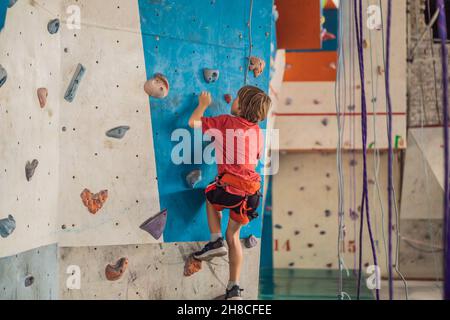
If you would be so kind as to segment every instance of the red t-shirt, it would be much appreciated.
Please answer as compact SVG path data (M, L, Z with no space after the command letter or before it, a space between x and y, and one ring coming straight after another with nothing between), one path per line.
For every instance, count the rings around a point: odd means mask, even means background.
M264 143L264 138L258 124L253 123L248 121L243 118L230 115L221 115L216 117L202 117L202 132L213 138L216 160L218 167L218 174L221 175L225 173L229 173L249 181L261 181L261 177L255 170L257 164L260 158ZM240 195L246 195L242 190L227 186L226 191L233 194Z

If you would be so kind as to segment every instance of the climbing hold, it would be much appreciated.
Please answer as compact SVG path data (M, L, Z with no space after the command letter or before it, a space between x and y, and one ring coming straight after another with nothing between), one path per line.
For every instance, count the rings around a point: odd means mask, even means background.
M24 283L25 287L27 287L31 286L34 282L35 279L34 278L32 275L29 275L25 277Z
M355 159L350 160L350 163L349 163L351 167L356 167L358 163Z
M4 70L4 68L0 63L0 86L1 88L6 81L7 79L7 72L5 68Z
M83 203L88 209L90 213L95 214L100 210L106 201L108 197L108 190L103 190L98 193L94 194L87 189L84 189L80 195L81 198Z
M30 181L34 174L35 170L37 167L39 163L38 160L34 159L30 164L30 161L27 161L25 168L25 172L27 181Z
M327 209L328 210L324 210L326 211L324 212L326 217L330 217L332 215L331 211Z
M65 94L64 99L69 102L72 102L74 99L80 82L86 70L84 66L82 64L78 64L78 65L71 81L69 85Z
M246 248L252 248L256 246L257 246L258 242L257 238L255 236L251 235L245 239L244 244Z
M252 71L253 71L255 77L256 77L260 76L263 72L265 68L265 61L262 59L258 57L252 56L250 59L249 70Z
M190 255L186 261L185 263L184 270L184 276L188 277L196 273L201 270L202 266L202 261L199 260L193 257L195 256L191 255Z
M130 128L129 126L120 126L109 130L106 132L106 136L113 138L120 139L122 139Z
M202 171L197 169L190 172L186 177L186 181L188 186L193 189L196 185L198 183L202 180Z
M60 25L60 20L58 19L54 19L49 21L47 27L48 31L50 34L54 34L58 32Z
M322 123L323 126L328 126L328 119L324 118L321 123Z
M0 235L2 238L6 238L7 237L14 231L16 227L16 223L15 220L12 215L8 215L8 217L3 219L0 219Z
M169 83L167 79L164 75L163 75L159 73L155 74L153 78L147 80L144 86L144 91L150 96L156 98L164 98L168 95L169 91Z
M16 4L17 0L9 0L8 8L10 8L14 6Z
M289 97L287 97L285 101L285 105L288 106L292 105L293 101L293 99Z
M44 108L47 102L48 92L49 91L45 88L40 88L37 90L37 94L39 101L41 109L42 108Z
M167 218L167 209L163 210L152 217L143 222L140 227L142 230L146 231L150 234L157 240L160 238L164 230L166 224Z
M215 69L209 69L205 68L203 71L204 78L207 83L212 83L216 82L219 78L220 73L219 70Z
M225 94L224 96L224 100L225 100L227 104L230 104L231 103L233 98L232 97L230 94Z
M328 41L337 39L335 38L337 37L333 34L327 31L327 29L323 29L322 32L321 36L323 41Z
M349 213L351 220L355 221L358 220L359 216L357 212L351 209L350 210L350 215Z
M314 106L315 105L320 105L321 103L319 100L315 99L313 101Z
M124 257L123 257L117 261L115 265L109 264L106 266L105 271L105 275L108 281L114 281L120 279L126 270L128 265L128 259Z

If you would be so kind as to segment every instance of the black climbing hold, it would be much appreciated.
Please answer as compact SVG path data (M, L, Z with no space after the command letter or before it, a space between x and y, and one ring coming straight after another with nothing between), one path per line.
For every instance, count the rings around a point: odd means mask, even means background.
M147 220L140 225L140 228L145 231L146 231L150 234L157 240L160 238L164 230L166 224L167 218L167 209L163 210Z
M25 277L25 279L24 283L25 287L27 287L31 286L34 282L35 279L34 278L32 275L29 275Z
M204 78L207 83L212 83L216 82L219 78L220 73L219 70L215 69L211 69L205 68L203 71Z
M282 229L282 226L278 224L277 223L274 227L277 229Z
M328 126L328 119L325 118L321 120L323 121L321 122L323 126Z
M358 165L356 164L358 164L356 160L352 159L350 162L350 166L354 167Z
M193 189L202 179L202 171L197 169L190 172L186 177L186 182L189 187Z
M324 210L326 211L324 212L326 217L330 217L332 213L331 212L331 211L327 209L328 210Z
M245 239L244 244L246 248L252 248L256 246L257 246L258 242L257 238L255 236L251 235Z
M72 102L74 99L80 82L86 70L84 66L82 64L78 64L77 68L69 85L65 94L64 99L69 102Z
M2 219L0 219L0 235L2 238L6 238L7 237L14 231L16 227L16 223L15 220L12 215L10 215L6 218Z
M2 87L6 81L7 79L7 72L5 68L0 64L0 87Z
M106 132L106 136L113 138L120 139L122 139L130 128L129 126L120 126L109 130Z
M30 181L34 174L35 170L39 163L37 159L34 159L32 162L28 161L27 162L25 168L25 172L27 181Z
M47 28L49 33L52 34L56 34L58 32L60 25L60 20L58 19L53 19L48 22Z

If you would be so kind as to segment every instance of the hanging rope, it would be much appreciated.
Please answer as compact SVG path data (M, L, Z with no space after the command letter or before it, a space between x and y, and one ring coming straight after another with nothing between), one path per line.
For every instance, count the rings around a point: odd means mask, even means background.
M367 224L374 263L375 266L378 266L375 242L373 236L371 222L369 207L368 194L367 159L367 106L366 102L365 79L364 63L363 40L363 15L362 0L359 1L359 8L356 0L354 0L355 12L355 25L358 51L361 87L361 114L362 137L363 159L363 191L361 205L360 233L359 246L359 262L358 277L357 298L359 299L360 295L362 272L362 255L364 216L364 211L366 212ZM379 288L376 288L376 297L379 301ZM381 275L377 274L378 278Z
M392 105L390 91L390 64L391 38L392 16L392 0L388 0L387 28L386 51L386 61L385 80L386 90L387 124L388 146L388 266L389 288L389 299L393 301L393 291L392 248L393 206L393 201L392 197L393 193L393 157L392 134Z
M252 26L253 6L253 0L250 0L249 16L248 23L248 32L249 46L248 61L244 75L244 85L247 85L249 69L250 67L250 59L252 55L253 46L252 39Z
M437 6L440 11L438 22L438 28L441 41L442 74L443 100L444 148L444 227L444 289L443 291L445 300L450 300L450 254L449 250L450 242L450 217L449 194L449 134L448 127L449 123L448 114L448 52L446 44L447 40L447 21L444 0L437 0Z

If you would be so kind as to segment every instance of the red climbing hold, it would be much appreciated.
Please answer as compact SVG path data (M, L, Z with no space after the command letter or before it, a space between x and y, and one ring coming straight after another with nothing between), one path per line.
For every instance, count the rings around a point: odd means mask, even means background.
M191 276L201 270L202 266L202 261L198 260L192 255L190 256L189 256L185 263L184 270L184 276L188 277Z
M230 104L232 100L232 96L229 94L225 94L224 96L224 100L228 103L226 104Z
M84 189L80 195L81 198L83 203L88 209L90 213L95 214L100 210L106 201L108 197L108 190L103 190L98 193L94 194L87 189Z
M48 92L49 91L45 88L40 88L37 90L37 94L39 101L41 109L42 108L44 108L47 102Z
M106 278L110 281L114 281L120 279L126 270L128 265L128 259L123 257L117 261L115 265L108 264L105 269L105 274Z

